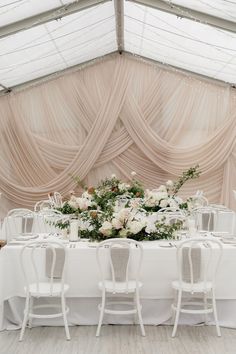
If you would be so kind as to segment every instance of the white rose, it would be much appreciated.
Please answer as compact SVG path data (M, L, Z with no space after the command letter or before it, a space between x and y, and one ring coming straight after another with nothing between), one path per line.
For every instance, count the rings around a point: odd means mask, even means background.
M112 221L112 226L116 229L121 229L123 225L122 224L120 220L116 218L113 218Z
M110 236L112 232L112 224L110 222L106 221L105 221L99 229L100 232L105 236Z
M166 183L166 184L168 187L172 187L174 184L172 180L168 180Z
M163 199L162 201L161 199L160 206L162 208L166 208L168 205L168 200L167 199Z
M93 227L91 227L90 222L88 220L84 221L85 220L79 220L79 229L83 231L89 230L90 232L92 228L93 230Z
M145 223L138 221L133 221L129 222L127 226L130 233L132 234L136 234L142 230L145 225Z
M89 206L90 208L91 204L91 201L85 198L77 198L76 202L77 202L78 207L82 210L87 210Z
M82 194L82 198L85 198L91 200L92 199L92 195L90 194L86 191Z
M162 199L167 199L168 197L168 193L165 191L161 191L163 192L159 192L158 194L161 200Z
M165 185L161 185L158 189L158 191L162 192L166 192L167 190Z
M157 205L158 205L158 200L157 202L154 198L150 197L150 198L145 200L145 205L149 207L153 207Z
M131 198L130 204L129 202L130 207L134 208L138 208L140 206L141 202L140 198L133 198L132 200Z
M69 205L73 208L77 209L78 208L77 204L76 199L75 197L72 197L68 202Z
M150 234L151 233L153 233L157 231L157 229L155 225L155 222L151 221L148 221L147 225L145 229L146 232Z
M124 208L122 209L121 209L117 215L117 217L122 223L127 220L130 216L130 214L131 214L129 209L128 208Z

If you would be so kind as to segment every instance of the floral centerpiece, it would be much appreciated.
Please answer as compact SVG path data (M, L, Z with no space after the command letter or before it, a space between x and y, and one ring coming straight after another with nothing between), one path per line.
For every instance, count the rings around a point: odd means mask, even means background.
M126 237L138 240L146 240L169 239L183 226L184 218L180 218L171 224L166 216L161 215L160 210L164 208L171 208L174 210L187 210L188 206L188 201L183 201L177 194L182 186L189 180L199 176L198 165L186 171L180 176L176 182L168 181L163 185L156 189L152 190L144 189L142 185L136 178L136 173L132 172L130 182L123 182L114 175L100 182L97 187L92 186L85 189L81 196L77 198L72 192L70 199L64 203L59 210L64 214L71 214L79 219L79 230L81 238L87 238L100 241L108 238L121 237Z

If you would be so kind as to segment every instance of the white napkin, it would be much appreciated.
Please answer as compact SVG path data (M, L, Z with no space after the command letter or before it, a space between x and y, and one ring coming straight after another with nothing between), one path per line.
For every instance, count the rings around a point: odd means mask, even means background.
M65 261L65 253L64 249L60 248L55 248L56 256L55 268L54 269L53 278L57 278L59 279L61 278L64 265ZM46 248L46 275L49 279L51 276L51 270L53 258L53 253L51 249L50 248Z
M121 282L126 281L126 275L127 265L129 257L129 248L127 247L112 247L110 251L111 251L111 258L114 270L115 280L116 281Z
M201 275L201 248L199 247L192 247L191 252L191 256L193 272L193 283L197 283L200 279ZM185 282L191 282L190 264L189 261L189 247L185 247L183 248L182 259L182 280Z

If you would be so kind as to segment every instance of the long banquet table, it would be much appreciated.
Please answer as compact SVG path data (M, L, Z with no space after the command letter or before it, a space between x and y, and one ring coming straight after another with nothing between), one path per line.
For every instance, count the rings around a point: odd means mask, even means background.
M143 318L145 324L154 325L170 323L171 315L170 307L173 299L173 293L171 287L172 280L176 279L176 247L156 241L151 242L143 242L144 252L142 269L140 278L143 283L143 287L141 291L141 298L143 306ZM68 257L66 280L70 287L67 296L67 302L70 308L68 319L70 325L92 325L97 324L98 318L97 306L101 295L97 285L99 280L99 273L96 260L96 245L85 242L78 242L67 245ZM24 282L20 264L20 252L22 245L13 244L6 245L0 253L0 330L20 328L23 317L24 299ZM216 291L219 319L221 325L236 328L236 279L234 275L236 268L236 246L224 244L222 263L217 275L216 284ZM133 323L133 316L116 316L106 315L104 323ZM62 325L61 319L44 319L34 321L34 325ZM199 316L186 315L181 317L182 323L196 324L204 320ZM45 249L38 249L40 262L45 262Z

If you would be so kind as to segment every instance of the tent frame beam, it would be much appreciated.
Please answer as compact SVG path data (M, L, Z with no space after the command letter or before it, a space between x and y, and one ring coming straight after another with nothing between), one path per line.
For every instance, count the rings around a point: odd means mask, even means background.
M116 23L116 37L117 41L118 51L121 55L124 50L124 1L122 0L114 0L114 4Z
M5 26L0 27L0 38L3 38L7 36L12 35L21 31L26 30L39 25L44 24L50 21L55 20L60 20L61 18L72 14L78 12L105 2L109 1L111 0L77 0L65 5L61 6L39 14L24 19Z
M142 5L154 8L159 10L165 12L175 15L181 18L186 18L193 21L209 25L224 30L231 32L236 33L236 22L234 22L221 18L195 10L175 4L170 1L162 0L129 0L129 1Z
M5 90L0 91L0 97L4 95L8 94L12 92L16 92L36 86L41 84L58 78L66 74L69 74L88 67L96 64L105 60L109 60L120 54L118 51L113 52L97 58L89 60L89 61L75 65L72 67L55 72L42 77L37 78L11 87L5 87ZM124 51L123 54L130 58L138 61L142 61L146 63L163 69L172 72L177 72L184 75L193 77L197 79L205 81L209 83L224 86L226 87L229 86L234 89L236 89L236 85L233 83L229 83L200 74L183 69L172 65L166 64L138 55L128 52ZM3 87L5 85L0 85Z

